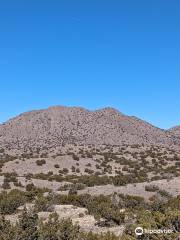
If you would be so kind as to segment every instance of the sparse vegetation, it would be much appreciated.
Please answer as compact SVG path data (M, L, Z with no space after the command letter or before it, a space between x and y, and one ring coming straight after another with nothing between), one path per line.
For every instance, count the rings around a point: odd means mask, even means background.
M70 220L63 222L54 215L48 219L46 223L37 220L37 215L39 212L54 213L54 206L65 204L87 209L87 213L95 217L96 221L96 227L103 228L117 227L125 224L126 229L121 238L127 240L134 238L134 228L138 225L146 226L148 218L149 226L168 227L173 227L174 231L173 238L179 228L179 215L178 197L174 197L162 189L160 184L155 185L157 180L165 180L167 186L171 180L179 175L179 156L177 152L163 147L148 146L119 146L102 146L98 148L93 146L88 146L62 147L57 153L51 152L50 154L46 148L43 154L41 148L35 152L30 151L20 156L9 157L10 161L4 160L5 152L0 153L1 175L4 179L1 185L7 192L3 191L0 196L0 207L1 215L16 214L18 207L28 203L34 203L34 212L30 214L26 211L23 217L32 216L32 221L28 227L33 229L22 232L22 221L14 226L1 217L0 224L5 227L0 228L0 234L7 239L17 234L16 229L19 231L19 236L28 237L32 236L39 240L44 240L43 237L55 239L60 236L56 228L60 228L59 224L64 224L65 228L76 229L74 235L70 236L81 240L120 239L110 233L102 235L91 233L83 233L78 226L74 226ZM142 188L145 195L150 196L148 201L139 196L133 196L118 194L100 195L98 186L109 185L116 190L116 187L125 189L127 184L136 187L139 183L143 183ZM19 177L18 170L19 166L24 163L27 167L29 162L39 166L46 165L42 168L38 168L36 172L28 172L25 176L25 182L20 181L23 176ZM17 172L4 173L3 171L10 163ZM47 225L47 223L54 224L51 232ZM22 188L23 191L15 190L10 190L10 188ZM87 215L81 212L78 218L82 218ZM40 188L36 186L37 183L43 184L44 181L44 186ZM52 186L51 191L46 188L46 183L50 186ZM93 197L90 193L94 191L98 195ZM68 191L60 195L58 191ZM57 191L52 187L57 185ZM46 160L40 157L46 156ZM57 157L61 157L57 163ZM67 156L69 162L66 164ZM18 160L19 164L15 164ZM104 186L104 189L109 186Z
M37 166L41 166L47 163L46 162L44 159L40 159L42 160L37 160L36 162Z
M147 185L146 187L145 185L145 190L151 192L155 192L159 190L159 188L157 186L153 185Z

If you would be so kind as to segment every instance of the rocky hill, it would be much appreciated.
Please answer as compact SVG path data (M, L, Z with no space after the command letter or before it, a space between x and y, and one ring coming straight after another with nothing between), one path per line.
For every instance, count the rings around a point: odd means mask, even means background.
M175 128L168 131L163 130L153 126L150 124L138 118L127 116L112 108L106 108L95 111L91 111L77 107L70 107L56 106L46 109L27 112L20 115L0 125L0 142L1 146L10 148L11 149L24 149L41 147L39 148L48 148L66 144L71 144L86 145L90 144L99 145L105 144L109 145L136 144L151 144L155 145L160 144L171 146L180 146L180 127Z
M170 129L169 130L170 133L174 136L180 139L180 126L175 126L177 127L174 127Z

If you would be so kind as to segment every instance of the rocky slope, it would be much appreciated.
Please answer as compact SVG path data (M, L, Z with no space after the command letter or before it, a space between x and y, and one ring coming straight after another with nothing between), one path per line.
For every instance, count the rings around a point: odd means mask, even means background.
M174 136L180 139L180 126L176 126L176 127L169 129L169 131L168 132L172 134Z
M180 146L179 128L166 131L153 126L150 124L135 117L127 116L112 108L106 108L95 111L89 111L85 109L76 107L69 107L57 106L42 110L38 110L24 113L0 125L0 143L1 147L7 147L11 149L24 149L41 147L48 148L58 146L64 144L91 144L100 145L105 144L109 145L134 144L164 144L170 146L176 145Z

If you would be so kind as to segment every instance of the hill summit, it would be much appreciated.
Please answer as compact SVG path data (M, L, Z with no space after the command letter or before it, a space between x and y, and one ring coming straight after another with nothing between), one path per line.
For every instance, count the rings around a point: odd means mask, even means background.
M172 146L180 146L180 127L177 127L168 131L156 127L136 117L129 116L125 115L117 110L109 107L94 111L90 111L84 108L76 107L53 106L43 110L36 110L24 113L0 125L0 145L13 149L40 148L50 148L66 144L89 145L121 145L126 144L131 145L136 144L158 145L156 144Z

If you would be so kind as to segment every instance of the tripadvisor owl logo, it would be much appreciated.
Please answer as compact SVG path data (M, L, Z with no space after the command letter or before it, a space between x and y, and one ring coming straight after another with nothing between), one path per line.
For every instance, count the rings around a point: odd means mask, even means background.
M135 233L138 237L139 236L143 234L143 228L142 227L138 227L135 229Z
M137 227L135 230L135 234L138 236L140 236L144 234L171 234L173 233L173 229L145 229L144 227L144 229L141 227Z

